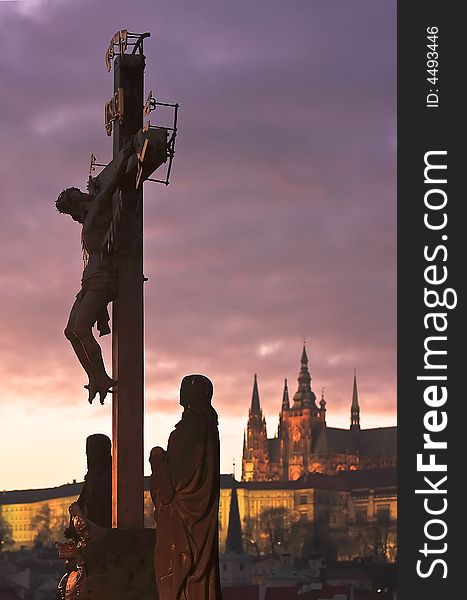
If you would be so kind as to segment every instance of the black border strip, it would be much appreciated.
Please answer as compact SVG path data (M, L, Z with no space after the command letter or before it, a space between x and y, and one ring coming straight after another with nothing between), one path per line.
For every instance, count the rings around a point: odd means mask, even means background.
M398 463L398 558L399 600L440 600L450 594L465 594L460 573L463 568L463 541L467 531L461 486L465 468L455 469L455 457L464 457L462 408L466 402L463 377L466 367L464 340L466 333L465 312L465 245L467 225L466 195L462 185L467 176L463 139L466 129L461 89L466 73L464 42L466 35L459 6L451 2L415 1L399 0L398 5ZM428 83L427 62L429 53L427 34L428 27L437 27L438 80ZM447 295L449 305L457 295L457 307L426 307L424 288L437 291L441 297L447 288L455 290ZM424 435L434 423L441 423L447 417L447 426L437 433L431 433L431 439L447 442L447 449L424 449ZM445 385L448 395L446 402L436 407L427 405L424 395L427 386L434 386L439 395ZM417 455L421 452L425 465L433 452L435 464L447 464L447 471L417 471ZM434 319L429 317L425 328L424 317L431 312L445 313L447 325L445 332L434 331ZM426 152L447 152L426 156L428 162L448 165L446 170L428 170L428 183L424 175ZM431 230L424 223L425 212L432 223L441 223L445 212L448 221L443 229ZM425 194L431 189L427 203L442 202L446 193L447 205L438 211L427 208ZM425 477L443 493L414 493L418 489L432 490ZM417 376L447 376L446 381L417 380ZM447 353L425 357L427 343L429 348L443 350ZM426 278L443 276L447 272L445 283L427 283ZM425 367L425 358L431 364L446 365L446 369ZM426 510L441 510L447 503L447 508L441 515L428 514ZM437 324L445 326L444 317L439 317ZM430 97L432 105L427 104L428 93L438 94ZM435 295L431 294L428 301L436 304ZM434 409L437 416L424 417ZM427 338L445 335L445 340ZM427 533L432 536L440 540L429 540ZM429 181L447 179L446 183ZM438 482L447 475L443 483Z

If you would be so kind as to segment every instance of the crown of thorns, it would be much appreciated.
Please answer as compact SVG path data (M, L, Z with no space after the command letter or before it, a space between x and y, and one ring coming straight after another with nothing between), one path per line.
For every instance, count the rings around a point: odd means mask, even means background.
M70 198L70 192L76 191L81 193L80 189L75 187L71 187L62 190L57 199L55 203L56 209L59 213L67 213L69 209L74 203L75 201Z

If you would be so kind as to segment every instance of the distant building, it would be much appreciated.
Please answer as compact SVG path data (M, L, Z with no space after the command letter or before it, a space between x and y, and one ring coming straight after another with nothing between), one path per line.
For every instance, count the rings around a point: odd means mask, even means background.
M318 407L316 400L316 396L312 389L306 349L304 344L301 359L301 366L298 378L298 388L290 404L287 378L285 381L281 411L279 415L278 432L274 438L267 438L266 420L261 409L257 377L254 376L253 391L247 426L243 441L242 474L242 481L296 480L309 473L323 473L332 475L341 470L353 470L368 468L395 466L397 461L396 446L397 427L385 427L370 429L360 429L360 412L356 372L354 376L349 429L341 429L328 426L326 422L326 402L323 390Z
M237 491L234 479L233 482L230 499L229 516L226 540L224 546L224 551L220 556L220 574L222 587L239 586L251 583L251 556L244 551L242 529L239 510Z
M56 597L57 583L66 570L63 561L59 560L34 558L30 552L28 556L25 552L6 553L0 553L0 600L48 600Z
M396 468L396 427L361 430L356 374L354 376L349 429L332 428L326 425L326 403L323 393L318 407L311 383L306 350L304 345L297 388L292 404L289 400L287 382L285 384L277 438L268 439L265 419L261 410L257 377L255 376L247 429L244 439L241 482L236 482L231 475L221 475L219 518L220 551L224 554L222 576L224 585L237 585L251 580L250 565L244 558L248 554L264 556L274 552L285 560L291 531L301 527L317 540L325 536L328 543L325 554L341 560L349 560L358 555L393 561L396 553L397 491ZM68 522L68 506L78 498L83 484L75 482L55 488L0 492L0 516L12 527L13 549L31 548L45 529L58 540ZM145 527L154 527L153 507L149 492L148 478L144 479ZM271 528L276 530L276 537L271 536ZM229 514L233 515L229 528Z
M222 475L219 514L219 536L221 553L226 552L229 521L232 499L236 500L240 522L243 529L242 551L252 554L264 554L269 552L267 535L262 524L262 515L269 510L283 510L284 529L296 522L325 528L337 535L342 532L361 540L360 545L347 547L342 545L338 557L344 560L373 553L372 547L365 548L365 533L374 538L380 529L382 536L387 523L388 530L385 542L388 546L388 552L394 552L395 542L395 526L397 519L397 475L395 467L352 471L343 471L334 476L312 473L295 481L236 482L231 475ZM29 548L33 546L40 528L46 525L52 530L55 539L60 538L67 520L67 508L79 495L83 483L73 483L58 487L34 490L9 491L0 493L0 515L12 528L12 536L15 543L12 549ZM148 486L148 478L145 478L145 512L147 516L146 527L153 526L153 508ZM229 538L238 540L240 534L233 532ZM47 524L37 515L45 515L50 520ZM235 550L234 544L229 547Z
M397 471L395 467L342 471L334 475L310 473L294 481L249 481L235 482L232 476L222 474L219 517L220 539L220 550L224 553L228 529L232 490L234 486L242 525L245 550L251 554L266 555L274 551L280 554L282 545L289 543L291 532L301 525L304 530L312 528L310 534L317 538L322 534L328 541L327 555L340 560L349 560L359 556L371 556L379 560L394 561L397 548L396 534L397 512ZM275 548L271 544L271 529L275 529L277 537Z
M63 531L69 520L68 506L76 500L80 493L83 483L74 483L51 488L28 490L0 491L0 516L12 527L13 549L28 548L32 547L40 530L46 528L54 532Z

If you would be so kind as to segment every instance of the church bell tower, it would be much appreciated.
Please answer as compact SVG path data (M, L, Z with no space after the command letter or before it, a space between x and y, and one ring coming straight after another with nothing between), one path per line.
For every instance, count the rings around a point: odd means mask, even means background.
M249 415L246 432L244 436L243 454L242 461L242 481L264 481L268 480L269 464L268 445L266 423L260 404L257 376L255 373L253 388L251 406L249 410Z

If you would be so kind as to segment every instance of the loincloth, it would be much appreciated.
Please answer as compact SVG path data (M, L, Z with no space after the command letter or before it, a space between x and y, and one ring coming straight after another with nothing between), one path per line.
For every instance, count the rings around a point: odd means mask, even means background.
M105 293L107 303L103 308L96 320L99 337L110 333L109 323L110 319L109 313L107 308L107 304L116 298L118 289L117 284L117 279L115 271L111 270L98 270L87 276L85 269L81 283L81 289L76 296L76 299L81 301L87 292L94 292Z

